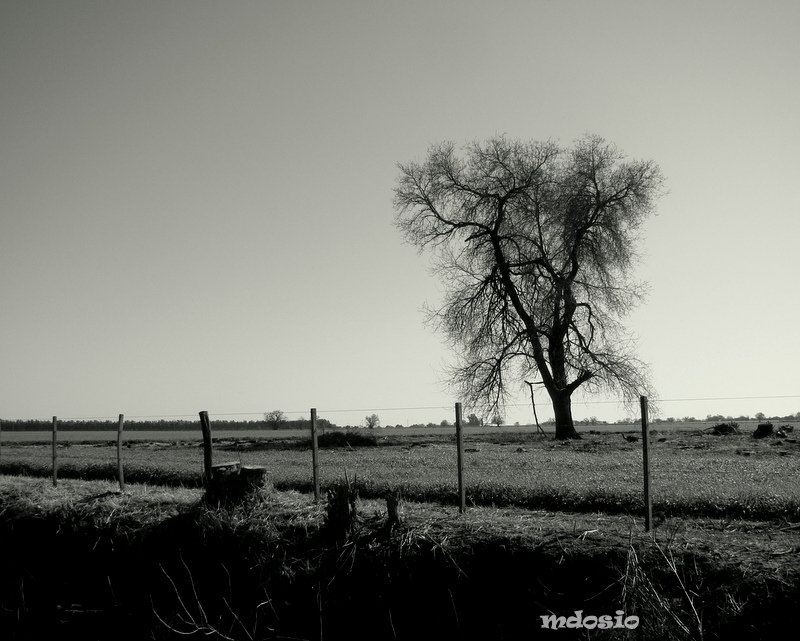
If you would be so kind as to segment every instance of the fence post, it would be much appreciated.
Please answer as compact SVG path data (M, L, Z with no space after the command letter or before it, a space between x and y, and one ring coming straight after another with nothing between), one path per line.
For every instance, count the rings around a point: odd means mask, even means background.
M646 396L640 396L642 432L643 460L644 494L645 514L645 531L650 532L652 524L652 504L650 482L649 457L648 401Z
M458 481L459 501L459 512L462 513L465 511L465 491L463 477L463 450L462 427L462 407L460 401L455 404L455 420L456 432L457 454Z
M531 397L533 412L537 429L537 433L545 433L539 423L535 405L534 393L533 388L534 383L532 382L524 381L530 388Z
M213 462L212 455L212 438L209 417L207 411L200 411L199 414L203 438L204 466L204 484L207 488L212 479L212 466Z
M57 416L53 416L52 421L52 474L53 486L57 488L57 431L58 425Z
M124 422L124 414L119 414L118 430L117 437L117 455L118 475L118 479L121 493L125 491L123 466L122 455L123 426Z
M320 491L318 469L318 451L317 428L317 412L316 408L311 408L311 428L312 462L313 484L315 501L320 501Z

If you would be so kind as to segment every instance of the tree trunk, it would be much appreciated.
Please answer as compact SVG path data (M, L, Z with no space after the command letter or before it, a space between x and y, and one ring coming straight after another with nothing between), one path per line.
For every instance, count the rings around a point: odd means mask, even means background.
M557 392L551 394L551 399L553 407L556 426L555 437L558 440L577 439L581 438L575 429L571 409L571 393Z

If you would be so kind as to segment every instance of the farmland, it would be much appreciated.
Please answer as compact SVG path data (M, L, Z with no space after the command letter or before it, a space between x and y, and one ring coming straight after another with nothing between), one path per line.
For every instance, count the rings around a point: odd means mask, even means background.
M18 638L47 638L68 627L83 638L180 638L191 632L214 638L538 639L540 615L584 610L586 614L635 613L643 622L638 630L593 631L577 638L722 639L740 632L756 640L800 623L800 540L800 484L796 472L800 446L793 437L753 439L749 426L737 434L714 436L693 425L652 433L650 459L657 528L651 534L642 531L642 442L629 442L616 430L584 430L580 441L558 442L529 430L476 429L465 438L466 514L456 509L456 450L451 430L341 432L343 444L320 446L320 471L323 488L353 478L360 494L358 527L342 541L328 532L325 502L312 501L309 437L295 433L215 433L214 460L266 466L270 486L251 502L227 509L206 507L201 499L202 450L197 432L128 434L123 453L127 491L121 494L114 482L116 458L115 434L92 434L62 442L58 449L59 483L52 488L49 435L11 442L4 432L0 462L0 540L6 559L2 598L2 626L20 625ZM403 493L402 524L387 533L385 494L396 489ZM367 435L376 437L372 446L359 445Z
M465 480L468 501L472 504L618 513L642 514L642 483L641 442L628 442L616 431L589 430L580 441L557 442L530 429L517 431L477 428L465 435ZM718 436L680 426L652 434L650 455L651 479L655 510L666 516L692 515L800 519L800 479L795 472L800 451L796 438L753 439L745 426L738 435ZM323 488L343 479L346 473L356 480L363 497L379 497L392 490L400 490L408 500L454 502L456 490L455 444L451 430L432 429L409 435L403 430L376 430L376 447L321 447L320 477ZM270 482L277 488L308 492L313 485L308 437L293 432L252 435L218 431L215 441L215 460L266 466ZM202 468L202 452L195 432L162 433L153 441L132 432L122 452L128 481L198 487ZM96 432L89 441L78 439L63 442L59 449L59 472L62 476L87 479L114 479L116 472L115 440L98 440ZM51 452L49 443L3 442L0 471L45 476L50 474ZM362 429L354 434L374 434Z

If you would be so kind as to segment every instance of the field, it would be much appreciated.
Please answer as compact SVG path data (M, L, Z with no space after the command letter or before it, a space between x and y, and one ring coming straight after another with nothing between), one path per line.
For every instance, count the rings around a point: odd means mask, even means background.
M578 441L557 442L534 431L483 430L465 435L465 480L468 504L642 515L643 491L641 442L627 442L619 432L590 430ZM753 439L747 426L738 435L714 436L701 429L679 426L651 433L650 466L654 510L664 518L685 515L743 518L779 518L800 522L800 478L795 472L800 449L796 438ZM455 439L450 431L432 429L413 435L400 430L376 430L376 447L320 447L320 477L323 488L344 479L345 473L356 481L362 496L376 498L396 489L408 500L454 503L457 490ZM269 479L276 488L308 492L313 487L309 438L296 433L250 436L220 431L215 439L215 463L229 460L267 467ZM122 452L128 482L199 487L203 453L195 433L165 433L156 440L141 439L133 431ZM61 443L58 460L59 476L86 479L114 479L116 474L115 440L85 442L78 439ZM50 443L3 442L0 472L47 476L52 468ZM364 429L355 435L374 436Z
M360 496L356 526L344 537L330 528L330 505L312 501L309 438L296 433L264 435L216 433L214 460L267 466L270 485L247 503L224 510L204 505L200 480L202 452L196 433L159 434L157 440L129 433L123 450L127 492L117 491L115 435L93 435L59 445L59 487L51 487L50 443L2 439L0 470L0 547L5 559L0 608L0 630L17 629L13 638L47 638L71 632L81 638L168 639L188 636L236 639L529 639L542 637L596 639L767 639L800 624L800 480L796 473L800 447L794 437L753 439L751 427L727 436L714 436L695 426L652 432L650 459L657 528L643 532L641 442L629 442L616 430L583 431L583 440L561 443L527 430L475 430L465 438L466 514L457 513L455 442L450 430L342 432L342 445L320 447L320 471L324 488L354 477ZM586 615L636 614L642 624L636 630L542 630L540 617L551 614L569 616L580 609ZM401 524L387 530L386 493L402 491Z

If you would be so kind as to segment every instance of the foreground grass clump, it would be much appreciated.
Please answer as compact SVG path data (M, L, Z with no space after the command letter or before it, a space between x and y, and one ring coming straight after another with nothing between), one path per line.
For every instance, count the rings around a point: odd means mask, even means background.
M588 632L579 638L650 639L766 639L800 623L800 561L793 530L751 522L671 520L650 535L629 517L560 514L505 508L473 508L461 515L451 507L403 503L393 527L387 527L386 503L361 499L346 533L326 527L327 506L304 494L267 490L230 509L212 509L202 503L200 490L132 486L122 495L109 483L64 481L55 489L45 480L2 477L0 481L0 537L15 554L7 556L0 584L0 627L17 631L17 638L57 638L169 639L187 636L239 639L275 638L384 639L530 639L539 636L541 616L624 612L639 617L640 629Z

